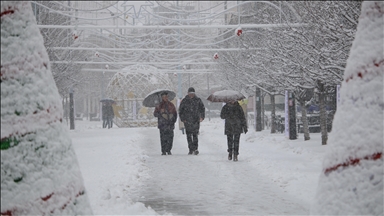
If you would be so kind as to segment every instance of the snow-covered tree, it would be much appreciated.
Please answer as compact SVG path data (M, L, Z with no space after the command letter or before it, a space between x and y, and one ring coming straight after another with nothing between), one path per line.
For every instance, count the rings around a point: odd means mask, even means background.
M293 85L289 81L290 75L298 77L290 72L293 68L287 72L282 72L288 63L281 60L280 53L271 48L268 44L275 39L270 34L276 32L283 34L287 28L273 30L271 29L249 29L243 28L244 34L226 42L228 47L240 48L244 51L234 52L223 52L221 60L220 69L223 73L222 80L226 85L239 90L245 86L255 86L262 88L263 92L267 92L271 98L272 108L271 118L272 122L271 133L275 132L275 122L274 99L275 95L283 95L285 89L289 89ZM292 8L285 7L287 11L284 11L279 2L252 2L241 8L240 20L241 24L246 23L273 24L279 24L283 18L285 22L297 22L298 20ZM239 19L238 15L233 15L230 24L237 24ZM224 36L229 39L232 35L228 33ZM255 92L250 92L252 96Z
M236 80L237 86L248 85L252 83L267 86L274 88L279 87L273 91L283 93L283 90L288 90L294 93L301 105L305 104L306 92L311 91L316 88L320 98L322 134L322 143L326 145L327 137L325 102L325 93L334 90L335 86L341 82L343 70L355 32L360 2L270 2L268 3L259 3L257 7L247 7L241 15L241 23L286 23L286 28L278 28L249 30L243 29L244 33L239 40L232 40L228 42L229 46L249 49L246 53L238 53L236 57L225 52L222 59L226 63L221 65L225 77L235 69L241 72ZM292 27L289 23L299 22L304 24L300 27ZM308 127L304 128L305 140L309 139ZM306 114L303 108L302 119L305 126ZM228 79L230 83L234 83L233 79ZM250 48L260 48L254 51ZM233 25L237 21L235 17Z
M323 145L327 144L328 135L327 132L327 117L325 103L327 93L333 90L335 86L341 83L344 70L356 29L358 16L359 15L361 2L348 2L329 1L325 2L306 2L300 5L304 9L299 11L305 11L308 25L307 28L311 30L309 33L305 28L291 29L297 32L301 52L308 57L308 63L304 69L305 73L309 73L313 83L317 89L317 93L319 97L320 111L320 122Z
M333 128L329 142L330 148L324 159L322 172L319 181L316 198L310 213L317 215L383 215L383 156L383 112L384 104L383 97L384 43L384 3L367 1L363 3L356 34L347 62L340 93L341 101L334 118Z
M341 82L344 68L354 36L358 15L360 8L360 2L336 2L298 2L292 3L292 7L298 8L298 13L305 23L302 27L289 28L282 33L277 31L274 35L275 39L270 43L270 48L275 50L284 58L280 59L285 62L284 73L288 72L291 76L296 77L290 86L294 88L299 92L306 89L316 88L319 96L320 110L320 121L322 137L322 144L327 144L327 117L325 107L325 95ZM302 104L305 101L300 100Z
M62 110L59 93L52 75L49 60L42 36L39 31L32 10L30 2L1 2L1 215L36 215L59 214L72 215L92 213L75 153L68 132L62 123Z
M79 83L87 81L86 77L80 72L83 65L74 64L73 61L85 61L86 58L90 56L89 51L81 51L75 52L68 50L54 50L53 47L67 47L71 46L76 42L80 40L78 36L82 33L72 29L48 28L44 28L39 30L44 38L44 45L46 48L50 61L66 61L69 63L63 64L51 64L51 70L60 94L64 96L68 94L69 90L75 86L79 85ZM32 9L36 18L37 24L42 25L71 25L74 21L68 16L75 13L62 4L58 4L51 1L37 1L32 3ZM68 15L66 16L62 14L53 12L54 11L64 11Z

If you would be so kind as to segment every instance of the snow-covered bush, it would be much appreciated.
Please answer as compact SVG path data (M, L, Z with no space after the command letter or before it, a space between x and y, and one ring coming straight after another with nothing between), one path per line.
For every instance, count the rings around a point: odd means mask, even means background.
M323 161L323 172L320 177L315 202L311 209L311 213L317 215L383 215L383 159L382 155L383 147L383 112L384 104L383 100L384 42L384 2L363 2L356 34L347 63L341 90L341 101L334 118L333 129L329 140L330 150Z
M48 57L41 34L37 26L30 2L1 2L1 215L39 215L60 214L71 215L92 213L75 153L67 130L62 123L63 112L58 91L52 76Z

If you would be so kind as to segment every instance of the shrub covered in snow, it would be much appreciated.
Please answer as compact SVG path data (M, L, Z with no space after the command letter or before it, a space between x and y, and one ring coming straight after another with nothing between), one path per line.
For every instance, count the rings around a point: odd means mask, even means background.
M51 73L48 56L43 43L43 39L37 26L30 2L1 2L1 9L1 215L31 215L64 214L68 215L83 214L92 214L75 153L67 130L62 123L62 109L59 94Z
M335 115L332 132L329 139L330 150L323 161L323 172L320 177L315 202L311 210L311 214L341 215L383 215L383 159L382 155L383 147L383 112L384 104L383 99L384 45L384 2L363 2L355 39L347 63L341 90L341 102Z

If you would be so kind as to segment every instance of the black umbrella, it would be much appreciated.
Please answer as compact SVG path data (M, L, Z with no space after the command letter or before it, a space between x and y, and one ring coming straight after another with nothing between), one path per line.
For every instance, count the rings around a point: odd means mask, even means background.
M215 92L206 99L212 102L225 102L238 101L246 98L245 97L242 93L232 90L221 90L223 91L219 91Z
M114 100L109 98L104 98L106 99L101 99L100 102L104 103L108 102L112 103L116 102Z
M109 98L106 98L99 101L103 103L101 104L107 105L111 105L115 103L115 101L114 100Z
M144 107L154 107L161 102L161 95L164 91L165 92L168 94L168 98L170 101L174 99L176 97L176 93L170 90L166 89L158 89L149 93L145 98L142 103Z

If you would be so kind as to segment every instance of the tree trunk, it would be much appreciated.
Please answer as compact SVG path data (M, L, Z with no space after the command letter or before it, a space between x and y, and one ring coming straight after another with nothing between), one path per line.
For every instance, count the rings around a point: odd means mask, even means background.
M276 133L276 124L275 120L276 122L275 111L275 95L270 94L272 95L270 95L271 107L271 133Z
M299 101L301 108L302 115L301 120L303 124L302 127L303 125L304 140L307 141L305 140L310 140L309 128L308 127L307 111L305 105L305 100L299 100Z
M320 115L320 125L321 131L322 145L326 145L328 136L327 133L327 119L325 103L325 88L323 83L319 82L318 83L319 97Z
M260 88L257 88L256 86L256 92L255 96L256 102L255 100L256 106L256 114L255 112L256 118L256 131L262 131L261 113L261 92Z
M69 105L69 109L70 125L70 130L74 130L75 128L75 124L74 119L75 115L74 110L74 99L73 92L72 89L70 93L69 94L69 98L70 100Z
M265 128L265 117L264 119L265 114L264 101L264 96L266 95L261 94L261 108L262 124L262 130L266 129Z

